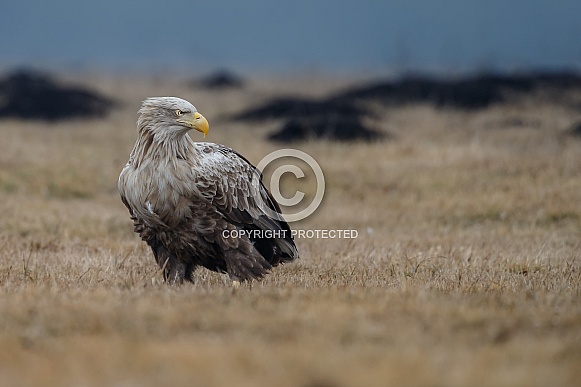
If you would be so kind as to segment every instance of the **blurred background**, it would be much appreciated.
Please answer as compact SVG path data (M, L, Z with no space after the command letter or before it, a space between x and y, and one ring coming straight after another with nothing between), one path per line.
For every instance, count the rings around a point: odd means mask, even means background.
M191 71L208 71L217 67L234 68L245 73L317 71L356 74L364 72L384 73L417 71L450 73L480 70L522 70L556 68L580 69L581 61L581 3L574 0L551 1L545 0L499 0L337 1L315 0L280 1L252 0L242 2L233 0L197 1L176 0L164 1L144 0L140 1L114 0L94 1L58 0L49 2L38 0L24 1L2 1L0 16L0 67L31 66L69 71L103 69L121 72L170 68Z
M196 1L174 0L1 0L0 5L0 349L0 386L162 386L358 386L415 385L574 386L581 380L581 24L581 0L365 0L349 1L298 0ZM137 111L145 97L176 95L192 102L211 124L207 141L228 145L256 165L270 152L284 148L299 149L316 159L325 175L325 193L321 205L310 217L291 224L293 230L356 230L358 238L295 238L301 260L277 269L254 287L232 292L227 277L201 269L195 273L194 286L167 288L147 245L133 232L129 214L119 198L117 180L135 143ZM298 209L303 209L317 196L316 174L298 162L305 179L286 172L279 188L288 199L300 190L305 196ZM194 141L204 141L200 133L190 133ZM282 208L286 215L298 208Z

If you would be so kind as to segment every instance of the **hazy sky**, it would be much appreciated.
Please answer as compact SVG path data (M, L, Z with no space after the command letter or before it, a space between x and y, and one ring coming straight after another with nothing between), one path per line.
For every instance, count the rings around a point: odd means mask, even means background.
M0 4L0 66L27 65L78 68L103 66L119 70L125 68L190 67L203 70L218 67L255 71L284 71L323 70L338 71L425 70L448 71L493 68L581 67L581 1L575 0L453 0L395 1L251 0L247 1L223 0L191 1L55 0L5 1Z

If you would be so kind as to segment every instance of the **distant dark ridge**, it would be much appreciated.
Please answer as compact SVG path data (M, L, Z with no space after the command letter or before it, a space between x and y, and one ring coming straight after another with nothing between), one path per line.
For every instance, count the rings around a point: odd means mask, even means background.
M90 90L79 86L67 86L59 84L48 75L29 70L18 70L0 79L0 118L38 119L51 121L83 117L88 118L105 116L117 104L113 100Z
M581 121L579 121L572 125L567 132L568 132L568 134L581 138Z
M245 83L242 77L232 72L225 70L219 70L191 83L193 87L200 87L208 89L239 89L244 87Z
M342 141L377 141L387 137L382 133L365 127L359 118L355 116L348 118L344 116L334 116L327 116L300 118L294 118L287 121L280 130L270 135L267 139L284 143L320 139Z
M319 117L324 115L358 117L372 114L368 109L357 105L350 101L344 100L319 100L307 98L291 97L282 97L270 101L260 106L249 109L232 116L232 119L253 121L274 119L289 118Z
M486 107L494 103L505 102L507 92L518 93L526 93L542 88L565 90L581 88L581 74L571 71L542 71L530 73L510 75L504 74L486 74L449 80L426 76L416 75L404 77L398 80L380 80L361 87L355 87L331 97L330 100L346 101L371 100L390 105L395 105L417 103L431 103L439 107L450 107L464 109L477 109Z
M441 79L433 77L417 75L404 77L398 80L380 80L364 86L357 86L323 99L316 99L289 97L283 97L275 99L257 107L251 108L234 115L232 119L243 120L260 120L315 116L330 114L345 115L362 117L371 115L371 110L361 104L371 100L386 105L396 105L419 103L431 103L439 107L449 107L463 109L475 109L484 108L494 103L505 102L508 93L527 93L543 88L560 90L581 89L581 74L570 71L546 72L509 75L495 74L485 74L454 79Z

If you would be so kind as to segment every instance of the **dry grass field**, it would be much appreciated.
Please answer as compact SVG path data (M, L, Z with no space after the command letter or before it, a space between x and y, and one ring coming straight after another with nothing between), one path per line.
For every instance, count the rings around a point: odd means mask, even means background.
M105 93L118 95L124 105L107 119L56 123L0 121L0 385L5 386L325 386L566 386L581 385L581 140L563 133L581 114L570 107L581 102L581 95L571 94L566 99L534 95L475 112L440 110L423 105L381 110L369 124L393 137L378 144L310 142L296 145L319 162L326 176L327 191L321 207L311 217L290 226L295 229L356 229L356 239L297 239L301 260L277 269L261 282L232 291L227 277L199 269L194 283L175 288L166 287L147 247L133 233L129 215L117 196L117 179L135 140L136 112L142 99L149 96L176 95L191 100L210 121L209 139L235 148L255 163L280 145L263 140L277 122L254 125L228 121L225 116L284 92L316 96L345 85L347 81L309 77L279 80L259 79L243 90L217 92L189 89L183 79L93 76L79 80Z

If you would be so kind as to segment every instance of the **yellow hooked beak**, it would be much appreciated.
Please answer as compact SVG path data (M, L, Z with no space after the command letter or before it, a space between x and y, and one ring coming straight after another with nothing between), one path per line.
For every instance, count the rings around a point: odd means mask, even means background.
M209 131L209 124L207 120L204 116L197 112L195 112L193 116L192 128L202 133L203 133L204 137L205 138Z
M204 134L205 138L209 131L209 124L206 118L198 112L195 112L191 117L187 117L190 115L183 116L190 118L190 119L182 119L177 121L184 124L185 124L189 127L198 131Z

